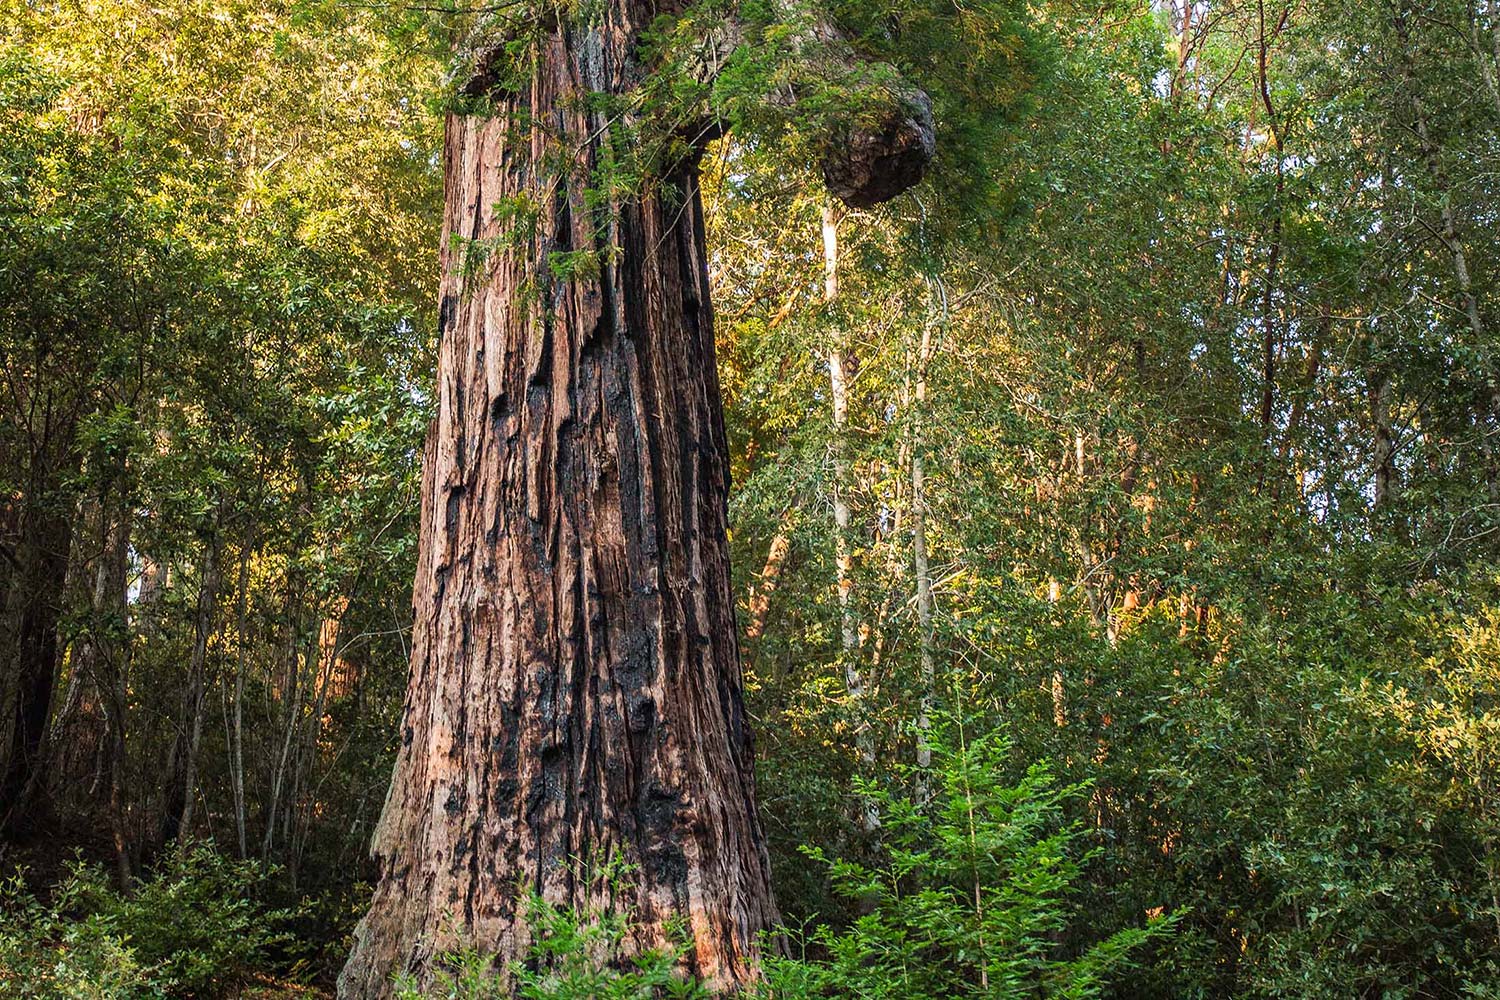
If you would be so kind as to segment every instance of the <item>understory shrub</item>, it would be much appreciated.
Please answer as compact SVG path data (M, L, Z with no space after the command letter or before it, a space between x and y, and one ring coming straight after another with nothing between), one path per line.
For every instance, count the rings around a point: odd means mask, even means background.
M1097 997L1115 974L1129 966L1134 949L1169 932L1177 917L1161 915L1101 936L1076 925L1077 911L1069 898L1083 866L1094 854L1079 849L1080 827L1064 820L1064 806L1087 793L1085 785L1059 786L1045 763L1032 764L1018 784L1003 778L1011 744L1001 733L993 733L951 749L934 746L933 799L925 804L891 796L872 786L863 791L878 803L883 818L881 858L869 864L829 859L813 847L804 852L827 868L838 893L858 903L862 912L847 929L823 925L792 936L795 956L766 958L768 1000L858 999L863 1000L944 1000L948 998Z
M223 995L256 967L268 949L281 941L280 925L289 914L267 908L258 898L267 874L257 863L233 861L200 844L168 850L149 875L124 894L115 888L102 867L78 861L69 866L69 875L54 887L46 903L27 891L19 872L0 888L0 996L25 1000L144 1000L148 998L208 998Z

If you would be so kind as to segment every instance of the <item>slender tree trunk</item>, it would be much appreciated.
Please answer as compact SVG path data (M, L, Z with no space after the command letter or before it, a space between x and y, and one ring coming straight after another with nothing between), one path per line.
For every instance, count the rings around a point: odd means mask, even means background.
M183 722L177 736L176 769L177 781L166 811L166 840L186 841L191 836L198 786L197 772L205 710L207 651L216 612L219 580L219 533L216 525L205 546L194 618L194 643L190 654L188 682L184 700Z
M849 473L847 432L849 403L847 338L840 324L828 352L832 425L834 543L840 620L841 656L854 724L857 756L866 777L873 774L875 757L864 678L860 662L860 631L853 591L853 558L851 542L851 509L848 501ZM825 271L824 305L833 306L839 298L839 251L838 228L842 212L832 199L824 207L822 225ZM881 822L873 799L860 797L860 823L867 834L877 830Z
M1169 98L1174 104L1178 101L1190 82L1190 68L1194 62L1194 15L1201 10L1195 0L1183 0L1179 5L1175 0L1171 5L1171 16L1180 17L1175 35L1176 62L1169 87ZM1170 144L1162 152L1171 153ZM1205 8L1201 14L1208 14Z
M288 871L293 886L297 885L306 831L311 821L311 813L316 807L316 798L310 792L317 760L317 746L331 689L338 671L343 642L343 616L347 609L348 599L344 597L338 601L333 614L324 618L319 628L314 673L312 679L314 695L293 766L291 804L288 814L290 825Z
M160 598L168 583L167 568L161 564L149 553L142 552L140 557L141 565L139 588L136 602L137 614L140 620L133 625L144 634L155 634L155 621L154 617Z
M116 863L116 876L122 891L132 884L132 846L125 815L127 759L126 725L128 709L128 689L127 667L129 659L130 633L128 629L128 573L131 512L127 504L122 501L112 505L105 545L106 578L96 592L96 607L105 612L109 631L101 649L100 694L106 717L106 751L107 811Z
M1389 364L1384 357L1380 335L1376 332L1371 344L1371 352L1374 356L1367 387L1372 433L1373 494L1371 507L1377 511L1384 509L1392 497L1395 482L1394 443L1391 414L1392 400L1392 376Z
M1479 22L1477 4L1471 3L1469 9L1469 28L1471 49L1496 114L1500 116L1500 3L1491 0L1487 5L1491 27L1487 53L1485 40Z
M1478 298L1474 291L1467 255L1458 234L1457 221L1452 205L1451 188L1441 164L1438 150L1430 135L1424 102L1411 82L1415 125L1429 169L1438 188L1440 225L1439 236L1450 256L1461 309L1477 342L1482 344L1486 329L1480 313Z
M1286 461L1292 457L1311 400L1316 390L1324 352L1331 335L1332 325L1332 314L1328 303L1324 302L1320 307L1319 318L1312 339L1305 346L1303 374L1290 410L1281 449L1281 460ZM1300 480L1297 485L1300 493L1301 487Z
M67 683L58 709L52 716L47 741L49 800L59 817L87 816L93 820L106 757L107 717L101 686L107 641L110 568L108 556L111 518L105 503L95 496L79 503L74 521L80 542L72 547L67 602L84 609L83 626L63 659Z
M11 599L16 589L19 566L18 555L20 547L20 507L15 497L7 497L0 505L0 642L11 638ZM10 645L0 646L0 656L5 656L4 662L9 662ZM0 452L0 461L9 461L9 456L4 452ZM6 731L0 726L0 732Z
M1395 28L1400 45L1401 77L1411 103L1413 125L1424 161L1437 193L1439 204L1439 239L1449 253L1458 295L1458 305L1466 320L1476 347L1487 347L1486 327L1481 314L1478 297L1474 290L1467 254L1459 236L1457 220L1452 201L1452 187L1442 161L1440 148L1432 136L1427 108L1422 96L1414 62L1413 45L1410 35L1413 14L1404 4L1396 15ZM1481 445L1488 458L1487 485L1491 498L1500 497L1500 471L1495 468L1493 437L1496 430L1486 426L1485 418L1480 418ZM1500 385L1492 378L1489 394L1488 422L1500 424ZM1496 57L1500 60L1500 25L1495 32Z
M301 687L303 698L288 732L289 741L283 771L284 804L280 813L280 836L283 846L281 856L288 864L289 874L295 885L297 858L297 822L301 804L302 782L301 756L303 735L314 724L313 714L316 710L318 691L319 667L319 649L318 632L308 636L305 654L299 659L306 664Z
M917 721L917 763L922 772L919 799L927 798L927 778L925 773L931 764L930 740L935 683L934 624L934 600L928 549L925 459L928 384L928 370L933 350L933 322L925 322L916 351L913 399L911 455L910 459L913 561L916 581L916 604L919 632L919 686L920 698Z
M1075 543L1080 565L1079 585L1087 598L1091 624L1109 628L1109 615L1112 599L1106 577L1108 570L1096 554L1092 540L1092 528L1086 506L1075 534ZM1085 500L1090 480L1087 436L1082 429L1075 429L1072 436L1071 464L1077 479L1080 500Z
M1487 6L1491 28L1490 33L1491 55L1490 72L1486 75L1497 114L1500 114L1500 81L1497 81L1497 74L1500 74L1500 2L1490 0Z
M1063 728L1067 722L1066 680L1061 668L1054 668L1048 682L1042 686L1050 695L1053 707L1053 720L1056 727ZM1061 601L1062 589L1060 581L1055 578L1048 578L1047 598L1050 604L1056 605Z
M1273 423L1276 388L1276 368L1279 336L1276 321L1275 299L1282 246L1284 212L1282 203L1285 189L1285 159L1282 129L1271 97L1268 70L1271 37L1267 33L1264 0L1259 0L1257 7L1258 15L1258 87L1272 141L1272 151L1275 158L1275 182L1269 256L1262 298L1262 393L1259 415L1263 438L1268 449L1272 446L1274 433ZM1275 30L1278 35L1288 15L1284 14L1281 23Z
M0 768L0 835L15 834L35 820L31 799L44 785L46 735L60 653L57 632L72 541L72 507L55 502L53 491L33 491L24 503L19 519L17 566L12 590L14 635L9 646L10 660L3 678L6 716Z
M746 629L746 639L757 640L763 635L767 622L771 601L778 587L781 574L791 550L791 531L794 508L789 507L782 517L780 525L769 546L764 566L750 595L748 603L750 621Z
M126 625L129 513L124 501L105 492L90 520L95 524L97 552L89 573L87 625L70 654L68 695L52 726L50 775L53 799L65 815L79 818L83 823L104 821L108 825L115 854L117 877L122 887L131 883L131 842L125 826L123 796L127 686L124 673L129 643Z
M248 857L248 850L243 741L243 703L245 674L249 649L247 630L247 608L251 561L256 546L248 539L242 552L237 584L235 619L236 653L231 710L231 723L229 735L230 775L238 855L242 860Z
M278 817L288 764L302 715L301 699L304 686L301 677L301 656L299 648L301 586L295 578L289 578L287 584L285 628L281 659L284 673L281 685L282 729L281 747L273 764L265 811L265 821L261 849L262 860L269 860L274 843Z
M840 329L835 332L828 354L832 419L834 543L841 628L841 647L846 659L846 674L851 696L857 700L862 687L854 654L858 644L858 621L853 605L852 557L849 537L851 512L847 497L849 472L847 440L849 399L848 386L848 355L846 337ZM836 203L829 201L824 209L822 227L825 267L825 304L831 306L837 302L839 295L839 256L838 225L841 214Z

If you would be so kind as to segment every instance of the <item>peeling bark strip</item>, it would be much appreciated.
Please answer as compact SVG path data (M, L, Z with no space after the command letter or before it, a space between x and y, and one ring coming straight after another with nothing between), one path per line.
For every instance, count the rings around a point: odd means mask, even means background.
M600 204L589 190L606 147L621 137L589 92L627 93L641 81L632 44L654 10L641 0L610 0L592 28L559 23L547 30L529 87L496 97L492 117L451 117L447 123L437 412L426 445L412 663L395 773L373 846L382 875L338 987L341 998L388 997L396 971L428 976L434 955L462 938L507 959L525 954L525 890L570 907L630 906L639 920L632 948L662 947L668 918L683 918L692 943L686 970L727 991L754 979L756 936L775 923L766 844L755 807L751 739L744 710L727 546L728 458L717 375L696 166L684 164L625 199ZM620 894L578 873L578 864L615 854L634 865ZM593 264L553 275L549 260L589 251ZM495 249L476 266L464 253L476 240ZM517 220L520 204L536 206L537 219Z

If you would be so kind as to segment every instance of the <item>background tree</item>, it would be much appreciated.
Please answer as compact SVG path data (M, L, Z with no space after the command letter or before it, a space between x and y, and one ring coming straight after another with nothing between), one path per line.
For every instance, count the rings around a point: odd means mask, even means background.
M406 528L423 398L411 373L425 370L428 280L417 243L428 238L435 199L432 122L410 96L436 86L438 65L412 40L377 30L370 15L330 7L89 4L7 6L4 219L4 415L6 559L5 673L9 782L0 804L16 844L89 843L103 830L125 883L173 836L220 835L233 852L286 863L295 883L305 853L360 851L379 783L363 767L384 754L392 711L383 674L364 675L373 651L402 648L406 616L386 583L411 565ZM337 799L351 808L344 826L312 826ZM343 623L335 649L316 645L329 617ZM12 565L34 574L23 586ZM338 884L322 864L317 880Z

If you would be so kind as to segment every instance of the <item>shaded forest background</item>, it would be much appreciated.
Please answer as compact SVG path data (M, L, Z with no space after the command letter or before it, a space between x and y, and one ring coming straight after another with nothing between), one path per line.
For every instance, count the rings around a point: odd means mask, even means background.
M786 920L849 928L871 905L799 849L877 866L944 779L1054 791L1033 830L1077 864L1048 946L1081 954L1098 931L1176 921L1137 948L1113 995L1152 997L1491 997L1500 982L1500 324L1494 248L1500 178L1500 5L1450 0L1185 3L833 1L828 15L933 95L940 153L928 182L877 211L833 212L795 123L756 120L714 145L703 165L722 380L733 459L732 542L763 813ZM217 1L3 3L0 55L0 863L40 893L77 853L126 887L185 857L284 912L261 958L285 977L327 981L368 896L365 849L388 784L406 675L421 442L432 404L442 113L455 18L429 6Z

